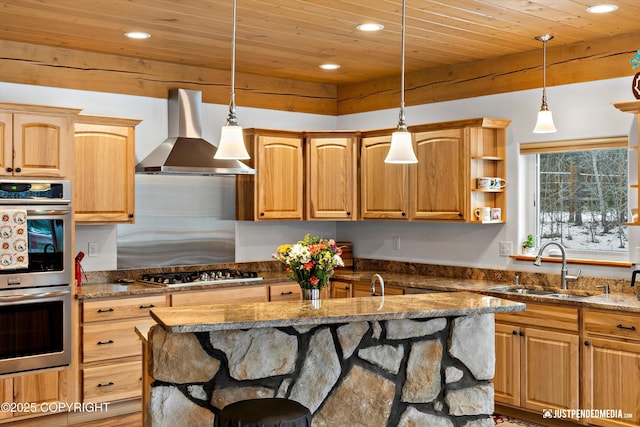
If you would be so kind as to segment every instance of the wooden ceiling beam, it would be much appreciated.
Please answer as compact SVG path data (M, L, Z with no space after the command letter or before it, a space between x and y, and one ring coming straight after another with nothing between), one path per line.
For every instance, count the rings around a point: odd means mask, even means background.
M504 56L495 59L483 60L407 73L405 77L405 102L407 106L461 99L542 87L542 44L539 50ZM633 57L639 46L640 32L608 37L556 47L547 46L547 87L635 75L628 60ZM343 115L399 107L400 97L400 79L399 75L352 84L338 85L338 115Z

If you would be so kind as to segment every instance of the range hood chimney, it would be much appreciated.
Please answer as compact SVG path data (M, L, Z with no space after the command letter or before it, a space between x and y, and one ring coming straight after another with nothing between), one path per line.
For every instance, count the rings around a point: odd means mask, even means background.
M223 175L256 174L255 170L238 160L219 160L213 158L217 150L215 146L202 138L202 95L200 91L181 89L173 89L169 91L168 110L168 133L169 137L136 166L136 173L194 175Z

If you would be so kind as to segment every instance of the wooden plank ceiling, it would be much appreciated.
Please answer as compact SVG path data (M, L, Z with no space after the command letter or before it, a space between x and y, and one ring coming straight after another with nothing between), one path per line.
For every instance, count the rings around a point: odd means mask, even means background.
M397 75L400 69L401 0L237 0L238 14L236 68L237 72L334 85L350 84ZM0 0L0 40L34 44L221 70L230 70L232 0ZM559 46L640 31L640 3L636 0L607 0L619 6L615 13L598 15L585 11L596 0L407 0L406 72L456 65L541 49L543 45L533 37L546 33L556 36L547 46ZM369 22L381 23L386 27L379 33L366 33L355 30L355 25ZM146 40L129 40L122 35L128 31L146 31L153 36ZM320 70L319 65L326 62L341 64L341 68L335 71Z

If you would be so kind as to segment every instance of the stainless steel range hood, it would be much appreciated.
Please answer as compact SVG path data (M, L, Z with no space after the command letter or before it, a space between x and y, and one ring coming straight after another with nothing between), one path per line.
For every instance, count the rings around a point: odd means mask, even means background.
M162 174L201 175L224 175L255 174L255 170L238 160L218 160L213 158L217 150L215 146L202 138L202 95L200 91L181 89L173 89L169 91L168 114L168 131L169 137L136 166L136 173Z

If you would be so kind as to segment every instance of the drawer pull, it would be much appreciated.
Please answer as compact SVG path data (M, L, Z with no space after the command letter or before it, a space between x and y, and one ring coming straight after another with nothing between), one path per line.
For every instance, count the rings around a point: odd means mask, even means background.
M281 295L289 295L293 294L293 291L290 291L286 292L281 292Z
M619 324L618 323L617 328L622 329L633 331L637 330L636 329L635 326L630 326L630 327L622 325L623 324Z
M107 341L98 341L97 344L100 345L104 345L113 344L114 342L114 341L110 339Z
M115 383L111 381L105 384L101 383L100 383L96 386L99 387L107 387L115 385L113 384Z
M142 309L148 309L153 308L156 306L153 304L150 304L146 305L140 305L139 308Z
M102 313L113 312L114 310L113 308L110 308L106 309L98 309L97 311L98 313Z

